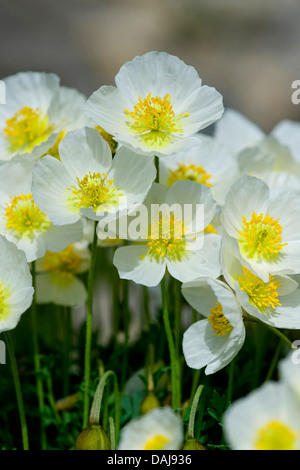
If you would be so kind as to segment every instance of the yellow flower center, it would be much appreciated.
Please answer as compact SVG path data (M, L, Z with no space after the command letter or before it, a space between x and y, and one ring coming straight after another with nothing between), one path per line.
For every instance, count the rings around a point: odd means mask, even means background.
M266 425L259 429L257 437L255 441L255 445L256 449L261 450L295 450L295 446L296 442L297 434L294 430L283 424L275 420L270 422Z
M181 180L189 180L204 184L209 187L211 187L209 180L211 177L211 175L207 173L201 165L197 166L193 164L188 165L182 164L178 164L178 167L174 170L169 170L170 175L168 181L168 185L171 186L175 182Z
M278 254L287 243L281 243L282 239L282 227L278 222L279 218L275 220L267 214L265 217L261 212L260 216L253 212L251 219L248 223L243 216L243 231L238 232L240 236L239 245L241 250L248 258L262 258L268 261L276 260Z
M213 224L209 224L209 226L208 224L204 231L204 233L211 234L218 234L217 230L216 229Z
M226 317L224 316L223 311L222 305L219 303L217 303L216 306L211 309L211 315L208 316L208 320L211 325L213 333L213 335L219 336L223 336L231 333L233 327L232 326Z
M39 145L48 139L52 131L47 115L38 109L33 109L29 107L25 107L20 110L11 118L6 121L6 127L4 127L4 135L9 140L11 151L31 152L35 146Z
M171 442L164 436L160 435L156 435L156 436L148 441L145 446L143 450L163 450L168 442Z
M148 243L149 249L148 254L158 262L162 259L166 257L174 261L180 261L186 254L186 241L184 237L185 228L184 223L173 214L165 215L163 219L161 212L160 215L159 220L154 220L152 224L149 227L149 239Z
M278 299L278 294L277 290L280 286L280 281L274 281L274 277L269 274L269 282L265 283L251 272L243 266L243 275L238 278L239 285L241 290L247 293L250 303L259 309L263 313L270 307L274 309L278 306L282 306L281 305Z
M183 113L176 117L171 102L171 97L168 93L162 98L157 96L152 97L150 92L144 100L139 95L139 101L134 107L132 112L124 108L125 115L127 119L127 124L131 131L140 135L145 145L149 147L164 147L170 144L172 140L171 134L176 133L182 133L182 119L188 117L189 113Z
M64 138L66 134L66 130L62 130L59 134L57 139L55 143L43 156L46 155L50 155L59 160L60 162L59 150L58 148L60 143Z
M78 187L72 186L67 189L71 191L71 193L68 200L75 209L83 207L91 207L96 211L99 206L106 204L116 205L122 195L116 188L112 186L114 180L108 180L107 174L95 173L90 172L80 180L77 178Z
M48 229L51 224L50 220L47 217L37 206L34 202L31 194L30 193L26 195L21 194L21 195L10 198L10 204L6 204L6 209L4 213L4 217L6 220L6 228L14 232L16 236L20 238L23 237L33 238L36 233L41 233Z
M117 149L118 144L114 139L112 135L108 133L100 126L95 126L95 130L99 130L98 131L103 139L109 144L112 154L115 154Z
M47 251L43 259L43 266L44 270L51 272L60 273L66 275L71 275L77 272L80 267L82 262L82 258L74 251L74 244L70 245L62 251L57 253Z
M8 288L3 285L3 283L0 283L0 321L3 320L4 320L9 316L10 310L10 306L7 300L10 295L10 292Z

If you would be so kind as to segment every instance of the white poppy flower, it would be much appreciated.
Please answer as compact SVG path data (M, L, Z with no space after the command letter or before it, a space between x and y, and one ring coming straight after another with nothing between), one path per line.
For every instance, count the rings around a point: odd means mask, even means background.
M192 66L188 66L178 58L163 52L149 52L124 64L115 78L116 86L103 86L93 93L87 103L87 115L102 127L119 142L139 153L150 155L162 156L178 152L185 144L186 138L211 124L221 117L223 112L222 97L214 88L203 86L197 72Z
M184 437L183 432L183 427L181 418L170 407L164 407L162 408L156 408L142 416L131 421L121 430L120 441L118 446L118 450L179 450L182 446Z
M153 158L138 156L124 147L119 148L113 160L108 143L102 138L97 130L86 127L68 133L59 146L59 150L61 161L47 155L38 161L33 168L33 194L39 208L44 211L52 222L58 225L77 222L83 215L94 220L99 220L107 211L113 217L127 211L136 205L142 202L150 188L156 174Z
M21 316L30 306L32 301L33 295L32 279L25 255L22 251L17 248L16 245L10 242L4 237L0 235L0 333L15 328L19 321Z
M300 404L300 354L299 349L291 351L284 359L279 361L278 367L280 380L287 385L296 396ZM298 347L300 346L299 340L296 340Z
M183 180L189 180L204 184L211 188L212 195L218 204L223 205L225 200L225 196L227 191L238 176L238 169L236 161L226 147L223 146L214 139L207 136L197 135L190 138L189 148L174 155L167 156L160 161L160 183L170 186L176 181Z
M36 297L38 303L54 303L54 304L74 307L83 305L87 296L87 292L84 283L75 275L85 272L89 269L90 259L90 253L88 248L82 248L80 242L70 245L60 252L56 253L47 251L43 258L37 260L36 270L38 274L36 280Z
M238 256L235 256L231 248L232 244L229 238L225 236L222 241L221 250L221 257L222 271L227 282L235 291L237 299L246 312L266 323L278 328L296 329L300 328L300 290L296 281L288 276L284 275L274 275L269 274L268 280L265 282L251 271L251 267L248 263L242 264Z
M53 146L61 133L76 127L83 125L84 115L83 111L86 99L81 93L74 89L59 86L59 77L53 74L34 72L22 72L4 79L6 90L6 104L0 108L0 160L6 161L10 160L18 155L27 160L35 160L41 156Z
M82 222L77 222L71 225L67 225L59 227L52 224L48 217L38 208L32 195L31 188L32 179L31 174L32 164L15 160L0 165L0 233L18 246L18 248L24 251L28 262L33 261L43 256L47 250L54 251L60 251L70 244L80 239L82 235Z
M231 244L235 255L239 256L241 263L248 268L265 282L269 282L269 275L295 274L299 272L300 260L300 199L299 192L284 188L273 189L271 195L267 185L260 179L248 176L244 176L234 183L227 194L221 217L224 230L232 239Z
M188 282L200 276L218 277L220 273L219 251L221 237L213 233L204 235L204 230L210 223L215 214L216 204L211 195L210 189L205 185L190 181L178 181L169 188L163 185L154 183L143 205L146 210L146 223L142 220L137 244L118 248L115 253L113 263L117 267L120 277L149 287L158 285L162 279L167 269L172 276L182 282ZM204 218L197 215L197 203L204 208ZM187 204L191 209L191 217L184 217ZM161 205L165 210L159 215ZM157 207L157 214L153 211L153 207ZM174 208L180 209L176 214ZM128 229L130 235L130 224Z
M300 450L300 405L289 389L283 383L267 382L259 388L251 392L247 397L236 400L226 411L223 418L223 426L226 440L233 450Z
M228 365L241 349L245 340L245 330L243 322L242 310L232 290L224 283L218 280L199 278L192 282L189 282L182 285L182 294L189 304L196 310L202 314L205 318L191 325L185 332L183 338L183 351L186 362L189 367L196 369L200 369L206 366L205 373L208 375L216 372Z

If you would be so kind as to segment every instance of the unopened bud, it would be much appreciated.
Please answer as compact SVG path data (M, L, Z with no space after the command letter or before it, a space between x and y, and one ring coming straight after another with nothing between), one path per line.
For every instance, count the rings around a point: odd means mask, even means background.
M204 446L200 444L201 443L194 438L188 438L185 442L182 448L182 450L206 450Z
M75 447L76 450L110 450L111 447L109 438L107 434L103 428L99 425L94 424L89 426L80 433L76 440Z
M154 392L150 391L146 394L146 395L142 401L140 408L140 411L142 415L143 415L155 408L159 408L161 406L159 401L157 397Z

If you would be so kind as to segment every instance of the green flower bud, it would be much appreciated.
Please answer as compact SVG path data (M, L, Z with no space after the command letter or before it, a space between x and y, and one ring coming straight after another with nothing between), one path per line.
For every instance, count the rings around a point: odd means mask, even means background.
M80 433L76 440L75 447L76 450L110 450L111 447L109 438L107 434L103 428L100 425L94 424L89 426Z
M204 446L199 443L195 438L188 438L185 442L182 448L182 450L206 450Z
M159 408L161 406L159 401L154 392L150 391L146 394L146 395L142 401L140 408L140 411L142 415L143 415L155 408Z

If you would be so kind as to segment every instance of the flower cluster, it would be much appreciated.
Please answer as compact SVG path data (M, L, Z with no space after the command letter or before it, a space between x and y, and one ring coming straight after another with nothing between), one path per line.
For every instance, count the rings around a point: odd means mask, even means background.
M150 52L123 65L115 78L116 86L102 86L87 99L77 91L61 86L57 75L34 72L20 73L5 79L7 103L0 111L0 332L14 328L25 311L30 307L35 289L34 303L79 307L87 303L87 322L84 382L84 427L87 427L89 404L91 329L97 244L108 250L113 247L112 271L116 268L120 279L151 288L162 285L163 318L170 355L173 408L179 408L179 359L169 318L166 282L180 282L183 298L198 316L186 327L181 343L186 366L193 369L204 369L207 375L216 373L227 366L241 351L247 335L246 320L257 321L272 329L300 330L300 291L297 277L300 273L300 171L299 124L284 120L268 135L236 111L223 109L222 96L214 88L204 85L195 69L168 53ZM283 448L299 448L299 419L292 403L281 412L291 416L291 425L271 413L267 422L258 410L275 407L273 400L290 393L280 386L268 384L240 408L235 404L225 420L229 442L233 448ZM180 418L166 406L128 424L122 433L119 449L179 449L184 439ZM259 417L249 445L250 418L256 406ZM247 432L236 424L245 409L247 413ZM215 122L213 136L206 135L202 130ZM282 371L286 381L293 380L286 366ZM80 275L89 271L87 287Z

